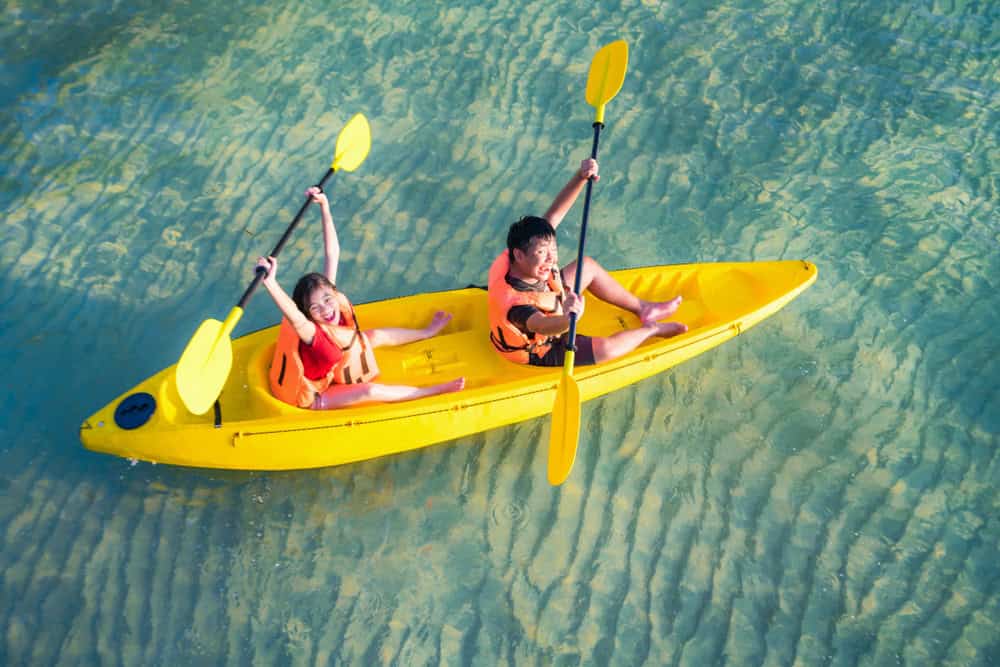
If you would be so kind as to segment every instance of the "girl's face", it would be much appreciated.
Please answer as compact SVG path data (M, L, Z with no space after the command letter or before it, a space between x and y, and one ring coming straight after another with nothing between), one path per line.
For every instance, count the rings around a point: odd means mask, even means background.
M337 324L340 318L339 303L334 290L324 285L313 290L310 294L308 300L308 312L311 319L316 323Z

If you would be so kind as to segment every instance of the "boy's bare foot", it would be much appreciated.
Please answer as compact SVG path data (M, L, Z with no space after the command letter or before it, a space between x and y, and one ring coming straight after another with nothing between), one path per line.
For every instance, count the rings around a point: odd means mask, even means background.
M688 328L685 324L677 322L666 322L662 323L657 323L657 332L655 335L662 337L672 337L687 332Z
M678 296L666 302L649 302L643 301L638 314L640 320L643 325L651 324L667 318L674 314L678 309L682 301L682 297Z
M444 311L437 311L434 315L430 323L425 327L425 331L429 336L433 336L440 332L451 320L453 316L449 313Z

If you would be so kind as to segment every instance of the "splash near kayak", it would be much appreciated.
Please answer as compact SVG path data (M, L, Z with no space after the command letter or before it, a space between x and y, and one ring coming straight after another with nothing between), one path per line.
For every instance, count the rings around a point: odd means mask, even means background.
M419 325L441 308L455 315L441 335L411 344L379 349L379 361L384 381L427 386L461 374L468 380L464 391L393 404L375 404L324 411L295 408L275 398L268 389L268 375L277 336L277 325L232 340L232 367L217 401L201 416L187 410L178 392L174 365L145 380L87 418L79 430L84 445L91 450L132 459L183 466L253 470L285 470L333 466L408 451L549 414L563 370L512 364L496 354L490 341L486 292L478 288L465 289L423 294L357 305L357 314L366 327ZM684 296L677 316L690 326L686 333L667 339L652 338L632 352L611 362L575 370L574 376L584 402L662 372L739 335L778 311L811 285L818 275L815 265L802 260L768 262L695 264L628 269L611 273L625 287L646 300L661 300L668 295ZM595 300L579 326L582 334L601 337L638 324L636 316Z

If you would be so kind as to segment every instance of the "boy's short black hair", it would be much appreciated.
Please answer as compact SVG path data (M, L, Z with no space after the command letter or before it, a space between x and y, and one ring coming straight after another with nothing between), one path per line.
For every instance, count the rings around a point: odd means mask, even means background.
M518 249L525 252L536 237L546 239L555 238L556 232L547 219L535 216L525 216L512 224L508 232L507 239L508 254L510 261L514 261L513 250Z

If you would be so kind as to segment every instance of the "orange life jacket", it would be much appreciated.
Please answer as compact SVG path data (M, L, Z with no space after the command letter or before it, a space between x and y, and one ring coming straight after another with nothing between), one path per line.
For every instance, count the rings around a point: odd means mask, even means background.
M311 408L317 396L334 384L355 384L373 381L379 372L371 345L366 335L359 328L352 306L344 294L336 293L345 324L338 326L319 324L334 343L338 340L337 333L341 335L347 330L351 331L351 339L347 346L340 348L344 355L331 368L323 378L312 380L305 377L303 364L299 351L300 338L287 318L282 318L275 350L269 373L271 391L276 398L291 405L304 408Z
M511 307L519 305L533 305L546 315L559 315L563 314L562 305L563 289L561 279L555 270L547 281L549 292L519 291L514 288L505 280L510 268L508 252L504 251L494 262L489 271L487 284L488 288L489 316L491 329L490 338L496 350L504 357L516 363L527 364L531 353L541 357L549 350L558 336L548 336L536 333L526 334L508 319L508 314Z

